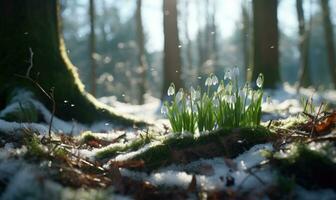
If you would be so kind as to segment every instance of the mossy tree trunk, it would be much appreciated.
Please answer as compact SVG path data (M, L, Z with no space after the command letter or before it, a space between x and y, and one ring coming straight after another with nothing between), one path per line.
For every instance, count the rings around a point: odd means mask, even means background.
M33 67L29 75L34 79L47 91L53 87L56 104L56 116L66 120L76 120L83 123L91 123L101 120L118 121L125 124L133 124L133 120L117 115L111 108L100 103L90 95L85 92L84 87L79 79L78 74L66 55L66 51L62 37L60 37L59 5L57 0L52 0L48 1L42 0L2 0L0 3L0 65L1 70L0 77L0 93L2 97L2 101L6 104L6 98L16 87L25 88L34 92L35 96L49 108L52 106L49 99L29 81L15 75L25 75L30 64L26 61L30 59L30 54L29 49L31 48L33 52Z
M264 88L275 88L276 84L280 82L279 58L278 41L278 32L277 9L277 0L253 0L254 32L253 39L254 37L253 64L253 80L256 80L260 72L265 75Z
M162 93L162 98L166 98L166 91L172 82L175 84L176 88L180 88L183 86L181 76L182 71L181 70L181 64L180 49L179 44L180 46L178 31L177 14L178 16L177 9L177 0L163 0L163 8L164 30L164 81Z

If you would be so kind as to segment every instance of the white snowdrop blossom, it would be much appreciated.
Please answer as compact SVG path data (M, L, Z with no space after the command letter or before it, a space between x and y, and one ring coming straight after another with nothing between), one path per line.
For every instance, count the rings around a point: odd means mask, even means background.
M205 86L211 86L212 84L212 78L210 76L206 79L205 84Z
M181 87L176 95L176 101L179 102L182 100L184 93L182 88Z
M227 79L231 80L232 78L232 73L230 69L228 69L225 74L224 76L224 80L228 80Z
M260 73L256 81L257 86L260 88L262 87L264 82L264 78L263 74Z
M175 87L174 83L171 83L170 87L169 87L167 92L168 96L171 96L175 94Z
M196 90L195 90L192 86L190 90L191 98L193 101L194 101L200 98L201 94L200 96L200 91Z
M217 85L218 83L218 79L216 75L212 74L211 77L212 85Z
M233 104L235 103L236 99L234 95L229 95L228 99L228 103Z

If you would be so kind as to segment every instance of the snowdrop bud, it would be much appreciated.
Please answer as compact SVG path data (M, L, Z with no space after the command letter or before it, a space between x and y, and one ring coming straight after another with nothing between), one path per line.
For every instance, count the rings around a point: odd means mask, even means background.
M240 89L238 92L239 97L243 98L246 93L242 90L244 89Z
M162 113L165 117L168 112L168 109L166 105L163 105L161 108L161 115Z
M205 86L211 86L212 84L212 78L210 76L206 79L205 84Z
M217 93L220 93L225 89L224 84L225 83L221 82L218 87L217 89Z
M182 100L184 93L182 88L181 87L176 95L176 101L179 102Z
M211 77L212 85L217 85L218 83L218 79L216 75L212 74Z
M243 91L246 95L248 92L249 88L249 84L247 83L246 82L243 88Z
M232 73L230 69L228 69L225 74L224 76L224 80L228 79L231 80L232 78Z
M237 67L236 66L233 70L233 76L235 77L239 77L239 68Z
M197 106L198 105L194 104L192 106L192 112L195 113L197 112Z
M260 73L256 81L257 86L260 88L262 87L264 82L264 78L263 74Z
M168 96L171 96L175 94L175 87L174 83L171 83L170 87L169 87L167 92Z
M226 87L226 90L229 91L227 92L231 94L232 92L233 87L232 82L231 80Z
M266 103L270 105L271 103L271 97L269 96L267 96L266 101Z

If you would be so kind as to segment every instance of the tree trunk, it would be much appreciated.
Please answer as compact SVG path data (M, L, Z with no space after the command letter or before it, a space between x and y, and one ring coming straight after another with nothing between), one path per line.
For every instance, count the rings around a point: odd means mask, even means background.
M177 89L183 86L181 78L181 62L180 53L178 32L177 17L177 0L163 0L164 28L164 82L163 87L162 98L166 97L166 91L171 83L173 82Z
M245 74L246 72L245 78L247 81L251 81L252 77L251 78L252 74L250 73L250 69L249 71L247 70L248 68L251 64L251 49L250 51L251 47L250 25L250 19L246 1L245 0L242 4L242 24L243 22L242 33L243 53L244 67L243 67Z
M279 60L278 43L278 33L277 10L277 0L253 0L254 31L254 37L253 76L253 80L256 80L259 74L259 73L263 73L265 77L264 86L266 88L275 88L277 83L280 82Z
M56 116L66 120L76 120L82 123L92 123L101 120L109 120L112 122L119 122L129 125L134 123L134 121L125 117L117 115L112 108L100 103L93 97L85 92L84 86L79 79L77 72L67 56L63 40L60 36L59 15L59 10L58 1L31 0L2 0L0 3L0 44L0 64L1 68L0 79L0 93L3 97L2 101L8 100L10 93L16 88L23 88L33 91L36 98L46 105L50 109L52 106L48 98L30 82L15 75L26 75L30 63L26 63L30 56L29 49L31 48L34 54L33 59L33 66L29 75L34 79L47 91L53 87L56 105Z
M212 5L213 9L211 17L211 33L210 31L211 37L211 47L212 51L211 58L213 60L214 66L217 66L218 62L218 54L217 37L217 27L216 23L217 6L217 0L213 0L213 1Z
M321 8L323 13L323 17L324 29L325 34L326 46L328 53L328 59L330 71L331 79L333 82L335 88L336 86L336 61L335 54L334 37L332 24L330 14L329 1L327 0L320 0L321 4Z
M197 73L198 84L202 84L201 81L201 79L198 79L198 77L202 77L203 73L203 66L205 62L206 58L205 46L206 46L204 39L206 38L204 30L204 27L202 27L202 20L203 16L201 11L204 6L201 2L198 2L197 11L198 17L197 15L198 26L197 41L198 59Z
M139 63L138 69L140 80L141 78L139 85L139 96L138 101L139 99L139 104L144 104L144 95L146 92L146 81L147 64L145 54L144 34L143 30L142 17L142 10L141 12L142 4L142 0L137 0L136 13L136 24L137 36L138 56L138 65Z
M297 86L307 87L311 85L311 80L309 70L309 42L311 27L306 28L305 23L304 13L303 6L303 0L296 0L296 6L299 25L299 42L300 60L299 81L299 85Z
M96 78L97 74L96 69L97 71L97 65L95 57L96 51L96 46L95 27L95 7L94 0L90 0L89 3L89 7L90 25L90 39L89 46L91 69L91 76L90 80L91 84L91 94L94 96L96 96Z
M184 24L185 34L187 45L186 51L187 53L187 59L188 65L187 63L188 69L188 71L191 72L193 71L193 65L192 60L193 62L192 56L192 52L191 45L192 43L190 38L188 22L189 22L189 2L190 4L189 0L185 0L185 10L184 14L185 16L185 20Z

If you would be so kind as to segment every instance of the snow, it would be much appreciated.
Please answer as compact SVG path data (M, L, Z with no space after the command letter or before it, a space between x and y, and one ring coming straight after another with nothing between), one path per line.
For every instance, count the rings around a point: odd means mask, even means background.
M114 107L117 112L120 112L129 114L137 116L144 119L151 120L155 120L162 117L160 115L161 101L161 100L157 98L147 95L145 95L145 104L141 105L133 105L125 103L120 102L115 99L117 98L113 96L109 97L102 97L98 100L110 106Z
M240 155L231 161L237 164L237 169L236 171L226 164L224 158L202 159L190 163L186 165L176 165L174 164L164 168L159 169L158 171L154 172L149 175L125 169L121 170L122 175L137 179L143 179L157 186L173 187L175 186L187 189L191 181L193 174L187 171L194 171L201 166L211 166L214 172L213 175L196 175L197 186L206 190L217 190L226 188L224 178L229 175L235 179L235 185L231 188L236 189L240 187L246 189L257 188L263 185L254 177L249 174L245 169L255 166L266 159L260 155L261 150L272 150L271 144L261 144L253 147L249 150ZM255 172L265 183L271 183L273 179L273 173L268 169Z

